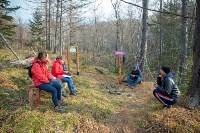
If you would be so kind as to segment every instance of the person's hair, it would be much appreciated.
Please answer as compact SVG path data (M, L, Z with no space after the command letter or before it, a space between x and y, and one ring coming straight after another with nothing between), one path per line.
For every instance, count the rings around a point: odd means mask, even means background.
M47 58L47 52L46 51L42 51L38 53L37 59L40 59L41 60L43 56L46 56Z
M63 60L63 56L62 55L58 55L60 56L57 56L56 60Z

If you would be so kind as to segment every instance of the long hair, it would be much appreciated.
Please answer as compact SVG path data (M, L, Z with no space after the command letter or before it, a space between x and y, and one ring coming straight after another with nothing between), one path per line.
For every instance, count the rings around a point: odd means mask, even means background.
M40 59L41 61L42 57L46 56L44 57L47 57L47 52L46 51L42 51L38 53L37 59Z

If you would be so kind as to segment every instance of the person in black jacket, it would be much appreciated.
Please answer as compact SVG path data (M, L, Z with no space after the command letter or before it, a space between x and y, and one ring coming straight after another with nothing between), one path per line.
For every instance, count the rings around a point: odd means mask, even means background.
M165 66L161 68L160 69L160 73L162 80L160 85L159 86L156 82L154 85L155 89L153 92L153 94L163 105L163 109L168 109L172 107L176 102L177 104L178 96L180 93L179 89L178 88L173 79L174 76L173 75L170 71L170 68Z
M142 77L142 75L141 71L135 63L133 66L133 69L128 77L128 86L132 88L133 89L140 81L141 83Z

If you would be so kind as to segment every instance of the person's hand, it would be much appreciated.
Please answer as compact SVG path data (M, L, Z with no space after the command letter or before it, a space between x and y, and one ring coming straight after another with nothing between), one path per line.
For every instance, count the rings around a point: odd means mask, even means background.
M65 74L68 74L70 72L68 71L64 71Z
M154 86L156 89L159 85L155 83L154 82Z
M67 75L72 75L68 72L70 71L65 71L63 72Z
M135 77L135 75L131 74L132 77Z

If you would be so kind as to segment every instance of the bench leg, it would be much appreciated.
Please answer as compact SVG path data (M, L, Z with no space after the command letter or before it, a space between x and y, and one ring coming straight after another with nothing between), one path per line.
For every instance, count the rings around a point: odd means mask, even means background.
M39 106L40 102L40 90L39 89L35 90L36 92L36 106Z
M29 89L29 100L28 98L29 102L29 105L32 109L33 103L33 96L34 94L33 89Z

